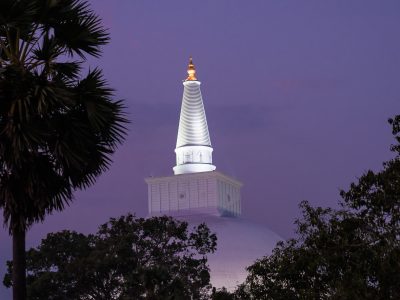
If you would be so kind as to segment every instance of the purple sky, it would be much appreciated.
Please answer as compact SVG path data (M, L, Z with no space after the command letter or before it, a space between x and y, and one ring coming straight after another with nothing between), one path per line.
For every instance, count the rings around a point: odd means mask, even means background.
M28 246L36 245L47 232L70 229L86 232L93 231L110 217L132 212L144 217L147 212L147 189L143 179L148 176L171 175L175 159L174 152L183 86L189 54L193 56L202 89L217 169L244 182L242 201L244 215L264 224L284 237L292 236L294 227L293 222L299 213L298 203L305 198L315 205L336 206L339 188L345 188L368 168L379 169L382 161L392 157L388 147L392 141L387 119L400 111L400 1L228 1L168 1L92 0L92 7L103 19L111 34L111 43L104 48L104 56L99 60L89 60L91 66L100 66L119 97L126 99L131 124L127 140L115 155L111 169L99 179L96 185L86 191L76 193L76 202L63 212L49 216L43 224L35 225L28 235ZM6 259L11 257L11 241L4 228L0 233L0 275L2 279ZM11 295L0 288L0 298L5 299Z

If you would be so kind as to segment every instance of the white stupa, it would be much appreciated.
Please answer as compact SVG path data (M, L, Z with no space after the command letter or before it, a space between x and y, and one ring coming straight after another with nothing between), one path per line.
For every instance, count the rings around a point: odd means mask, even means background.
M211 274L211 283L217 287L225 287L231 290L239 283L243 282L246 276L245 268L250 265L257 259L271 252L280 237L265 227L254 223L241 217L241 182L218 171L212 160L212 148L200 86L201 82L197 80L195 67L190 57L187 79L183 82L184 88L176 147L176 165L173 169L175 175L163 177L152 177L144 179L148 186L148 207L150 216L161 215L170 215L187 222L192 226L205 222L213 232L217 233L217 251L208 257Z

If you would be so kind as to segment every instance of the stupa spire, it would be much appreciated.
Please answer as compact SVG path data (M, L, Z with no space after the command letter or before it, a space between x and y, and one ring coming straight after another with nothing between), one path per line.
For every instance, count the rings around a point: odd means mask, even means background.
M196 76L196 72L195 67L193 63L192 56L190 56L189 61L188 69L187 70L188 76L186 80L187 81L195 81L197 80Z
M212 171L216 168L212 163L212 149L211 144L203 101L200 88L201 82L197 80L195 67L193 63L192 57L190 57L187 71L189 76L183 83L184 87L177 140L175 152L176 154L176 166L173 168L175 175L187 173L192 173Z

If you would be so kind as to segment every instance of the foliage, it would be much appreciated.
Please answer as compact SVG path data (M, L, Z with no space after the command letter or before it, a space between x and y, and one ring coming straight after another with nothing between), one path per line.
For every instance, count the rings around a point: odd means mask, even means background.
M98 300L125 299L206 299L210 289L210 279L206 255L214 251L216 247L216 235L212 234L204 223L190 230L187 223L168 217L136 218L130 214L116 219L112 219L107 223L100 226L98 232L94 235L85 235L69 231L48 234L38 247L27 250L28 290L28 299L94 299ZM11 262L9 262L9 272L5 277L4 282L9 288L12 284L10 273Z
M249 274L245 282L236 290L236 298L241 299L400 299L400 144L400 115L389 121L392 125L394 137L398 143L390 147L396 154L395 158L385 163L382 172L367 171L356 183L351 184L350 189L341 193L340 209L325 209L320 207L312 208L308 202L301 202L303 218L297 221L298 237L278 244L271 255L264 257L248 268Z
M99 57L101 47L107 43L109 38L98 17L84 0L0 0L0 208L3 212L5 225L13 236L14 281L13 292L14 299L25 300L25 237L27 229L35 222L43 221L46 215L61 210L72 201L74 190L85 188L93 184L98 176L107 169L111 161L111 156L118 144L123 140L126 122L121 101L113 101L113 90L108 87L100 69L95 68L88 71L87 75L80 75L85 61L90 56Z
M211 299L214 300L232 300L236 299L233 297L236 296L232 293L231 293L224 287L220 289L215 289L217 288L213 287L212 292Z
M4 219L10 230L14 227L24 230L34 222L43 220L45 215L55 210L61 210L71 201L73 190L88 187L109 166L110 156L114 151L117 144L123 140L125 120L121 101L113 101L113 91L107 85L99 69L90 70L85 77L80 75L86 56L99 56L101 46L107 43L110 38L100 23L100 19L90 10L87 2L76 0L0 0L0 206L3 210Z

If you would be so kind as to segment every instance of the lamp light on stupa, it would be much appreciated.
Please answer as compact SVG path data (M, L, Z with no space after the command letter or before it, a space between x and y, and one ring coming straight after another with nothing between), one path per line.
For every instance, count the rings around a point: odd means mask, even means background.
M188 71L187 69L188 76L186 80L187 81L196 81L197 79L195 75L196 73L195 67L192 60L192 58L191 56L189 60Z

